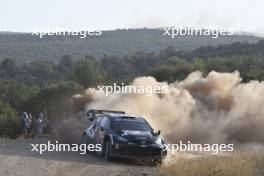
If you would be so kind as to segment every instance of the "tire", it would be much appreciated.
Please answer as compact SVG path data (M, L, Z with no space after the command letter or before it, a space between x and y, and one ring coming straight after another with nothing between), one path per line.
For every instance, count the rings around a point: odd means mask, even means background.
M161 165L162 165L162 159L157 159L155 162L157 167L158 164L158 166Z
M111 153L111 145L109 140L107 140L104 145L104 159L107 161L111 161L112 160Z
M162 159L152 159L150 162L150 166L152 166L153 167L162 165Z

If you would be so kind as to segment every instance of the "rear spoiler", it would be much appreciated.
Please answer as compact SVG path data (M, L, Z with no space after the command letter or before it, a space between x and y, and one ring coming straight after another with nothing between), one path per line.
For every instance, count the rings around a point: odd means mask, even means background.
M119 111L105 110L100 110L90 109L92 110L88 110L86 115L87 115L90 121L93 121L96 117L96 115L111 113L114 114L125 114L125 112L123 111Z

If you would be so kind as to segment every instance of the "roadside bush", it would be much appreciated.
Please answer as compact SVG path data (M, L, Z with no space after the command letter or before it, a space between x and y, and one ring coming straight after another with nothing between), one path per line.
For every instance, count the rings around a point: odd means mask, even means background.
M0 100L0 137L6 137L15 138L19 132L19 119L15 110L10 107L11 106L7 104Z

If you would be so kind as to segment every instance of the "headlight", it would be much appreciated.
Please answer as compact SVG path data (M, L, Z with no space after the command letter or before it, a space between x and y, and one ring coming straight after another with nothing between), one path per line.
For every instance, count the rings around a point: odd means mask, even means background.
M127 142L129 141L125 138L120 136L117 136L118 141Z
M154 142L157 144L162 144L162 140L163 139L159 138Z

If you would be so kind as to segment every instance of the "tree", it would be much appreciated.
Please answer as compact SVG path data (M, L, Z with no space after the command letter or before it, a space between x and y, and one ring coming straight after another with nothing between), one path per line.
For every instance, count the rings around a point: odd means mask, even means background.
M86 88L91 87L93 87L101 83L105 80L105 74L100 68L98 64L95 60L90 58L86 58L81 60L76 63L76 66L71 75L72 80L73 80L82 85Z
M41 83L45 83L45 82L53 79L56 73L55 66L53 63L46 61L34 61L30 64L29 68L29 72L35 77L35 82Z
M187 62L186 60L180 59L177 57L171 57L167 59L167 63L163 65L157 67L150 72L149 75L153 76L159 81L175 82L177 80L181 80L185 79L185 77L193 71L194 71L194 67L192 63Z
M70 104L71 98L74 94L81 92L83 90L81 86L75 82L71 81L67 81L63 82L54 84L49 84L42 87L39 92L35 96L30 98L25 104L25 109L26 111L36 115L41 111L47 111L49 120L53 120L53 119L62 117L63 116L65 112L70 112L71 110Z
M206 72L207 74L206 65L206 64L204 60L200 58L196 58L194 61L194 69L197 70L198 70L205 74Z
M175 81L174 78L175 69L173 67L165 65L161 65L163 66L160 66L150 71L147 75L149 75L155 77L157 81L161 81L162 83L162 81L173 82Z
M5 75L9 78L14 78L16 75L18 71L18 66L15 60L14 60L10 58L7 58L5 59L1 62L0 69L3 73L1 73Z
M37 94L38 90L39 89L35 86L27 86L23 84L18 84L16 81L12 80L0 80L0 100L2 100L7 103L18 112L24 111L23 106L23 105L29 98L34 96Z
M69 68L73 66L74 64L74 62L70 55L66 55L62 56L62 57L60 61L59 65L63 67L68 67Z

